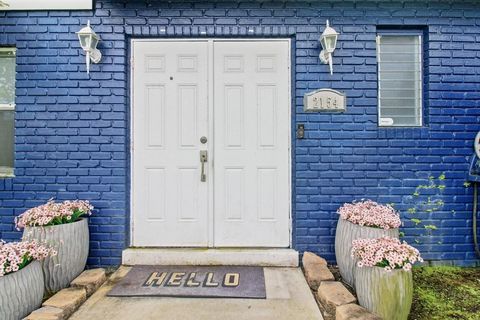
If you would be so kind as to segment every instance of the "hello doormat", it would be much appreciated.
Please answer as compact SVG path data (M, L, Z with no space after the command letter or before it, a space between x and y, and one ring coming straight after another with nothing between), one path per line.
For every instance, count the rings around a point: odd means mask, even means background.
M126 297L164 296L173 297L245 298L266 299L266 293L263 267L232 266L134 266L124 278L118 283L113 288L107 296Z

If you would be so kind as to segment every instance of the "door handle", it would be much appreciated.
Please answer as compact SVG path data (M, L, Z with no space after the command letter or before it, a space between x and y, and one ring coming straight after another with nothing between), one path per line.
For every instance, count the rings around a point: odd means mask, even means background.
M201 182L206 182L205 164L207 161L208 163L208 151L206 150L201 150L200 153L201 171Z

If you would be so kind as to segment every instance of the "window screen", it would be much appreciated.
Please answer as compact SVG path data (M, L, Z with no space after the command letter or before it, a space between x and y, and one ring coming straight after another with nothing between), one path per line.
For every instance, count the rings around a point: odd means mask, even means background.
M14 159L14 121L15 99L15 48L0 48L0 176L9 176L13 175Z
M422 41L420 35L396 35L377 35L378 86L379 126L422 126Z

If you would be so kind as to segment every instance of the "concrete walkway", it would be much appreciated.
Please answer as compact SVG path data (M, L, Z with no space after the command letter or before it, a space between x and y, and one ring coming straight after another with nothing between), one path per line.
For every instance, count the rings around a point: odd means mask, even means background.
M302 272L299 268L265 268L265 275L267 299L216 299L194 298L176 298L154 297L143 298L135 297L106 297L107 292L131 269L128 267L120 267L112 276L94 295L90 297L80 309L73 316L69 320L107 320L111 319L120 320L216 320L247 320L267 319L278 320L323 320L312 294L306 282Z

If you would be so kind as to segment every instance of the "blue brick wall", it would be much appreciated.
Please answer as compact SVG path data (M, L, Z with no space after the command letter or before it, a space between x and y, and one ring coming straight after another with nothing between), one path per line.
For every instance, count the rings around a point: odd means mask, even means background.
M405 210L415 186L426 181L429 176L446 172L445 207L430 218L439 228L429 240L417 245L427 259L452 261L458 264L475 264L471 232L472 189L463 187L474 135L480 128L480 5L475 1L404 1L234 2L201 2L131 1L127 3L97 0L95 11L0 12L0 45L14 45L18 48L16 134L16 179L0 179L0 238L11 240L20 236L13 226L14 216L53 197L59 199L81 198L91 200L98 209L90 221L91 237L90 266L119 264L122 249L128 246L129 202L128 152L129 130L129 71L128 58L129 40L133 37L292 37L294 47L294 122L306 124L306 139L295 141L293 166L294 202L294 247L300 251L311 250L334 261L333 243L337 218L335 211L344 202L367 197L383 202L395 202L399 209ZM377 125L377 95L375 35L378 26L410 26L424 29L427 35L426 125L422 128L379 129ZM305 114L302 110L303 93L322 87L328 87L347 92L349 110L344 114ZM102 63L92 66L90 79L85 72L84 58L75 34L86 22L88 18L101 37ZM334 76L329 75L327 66L318 64L319 36L327 19L341 33L334 56ZM409 235L413 224L405 222L405 230Z

